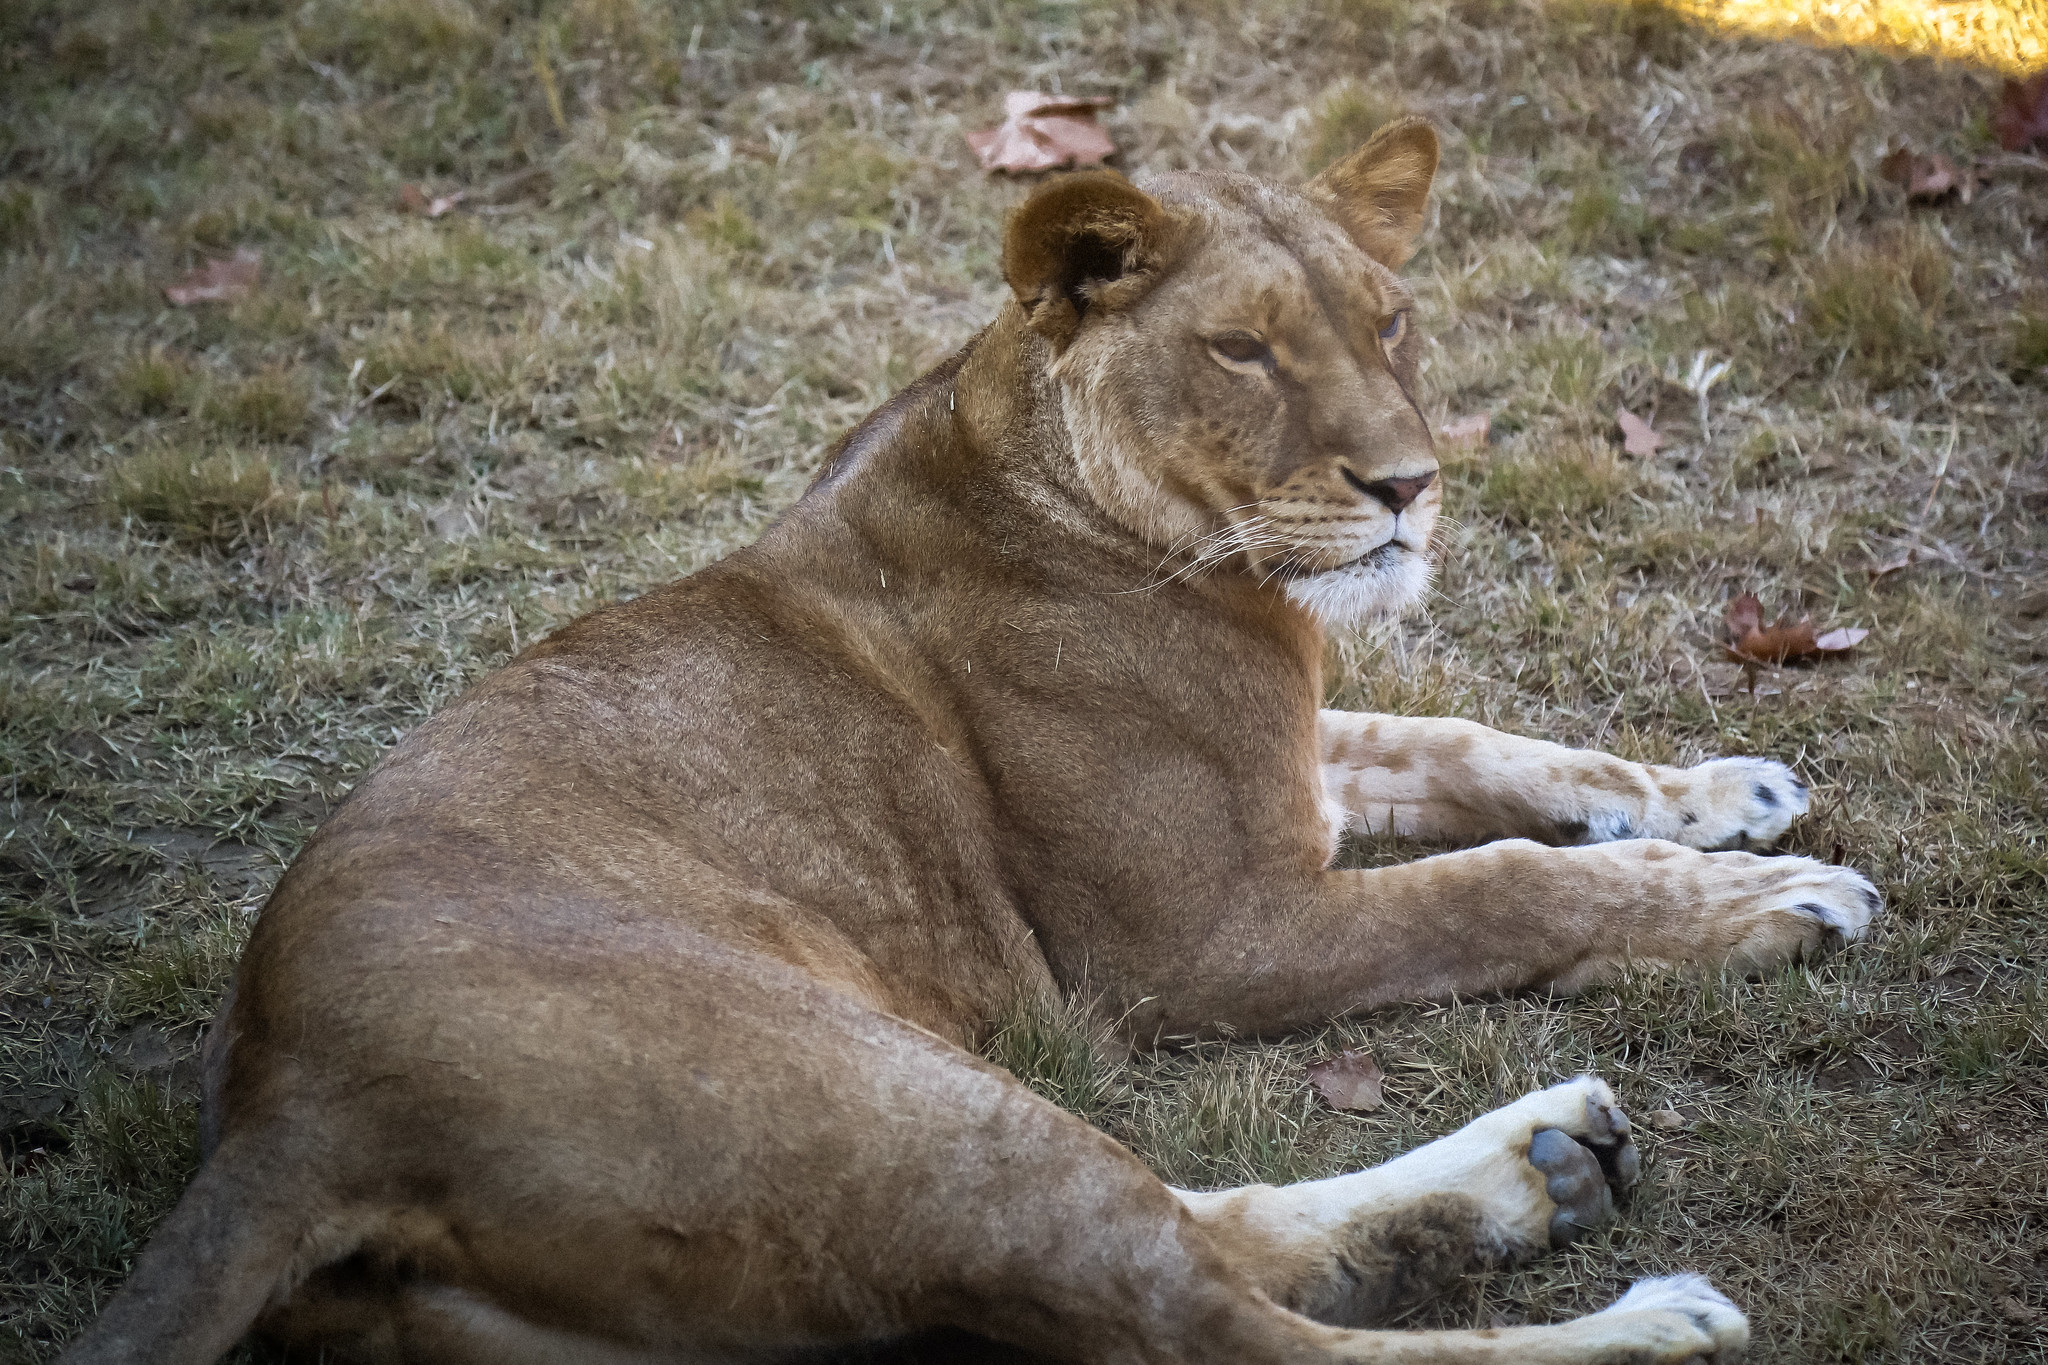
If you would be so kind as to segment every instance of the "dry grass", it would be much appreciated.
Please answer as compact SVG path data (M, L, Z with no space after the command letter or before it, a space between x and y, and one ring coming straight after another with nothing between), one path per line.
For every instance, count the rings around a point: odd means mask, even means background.
M1224 165L1295 175L1399 111L1427 112L1447 134L1438 222L1416 264L1435 410L1494 413L1496 443L1453 464L1450 559L1430 621L1331 647L1337 704L1454 714L1652 760L1752 751L1799 764L1817 799L1791 846L1870 869L1893 907L1870 946L1760 982L1633 980L1569 1003L1522 1000L1400 1010L1280 1044L1220 1044L1127 1061L1104 1055L1073 1017L1013 1020L996 1054L1186 1183L1298 1178L1379 1159L1531 1087L1590 1066L1684 1126L1647 1134L1650 1180L1616 1231L1525 1271L1472 1280L1427 1321L1537 1320L1592 1306L1639 1273L1700 1268L1753 1310L1762 1361L2040 1360L2048 1349L2048 1010L2035 968L2048 914L2043 768L2048 302L2039 277L2048 167L2011 159L1971 206L1908 207L1871 169L1897 139L1959 157L1983 149L1989 78L1931 64L1714 37L1652 5L1570 0L1297 0L662 7L647 0L18 3L0 8L0 594L0 749L8 779L0 848L0 1357L44 1361L107 1294L195 1161L193 1048L266 886L330 803L402 732L522 644L585 609L687 572L752 537L802 487L827 441L994 313L1000 216L1020 190L974 173L961 138L1015 85L1116 94L1112 126L1131 168ZM1723 602L1744 589L1874 633L1856 659L1740 688L1713 645ZM1358 1118L1316 1108L1301 1063L1335 1045L1370 1046L1390 1074L1386 1109ZM167 309L160 286L238 246L264 253L263 286L235 305ZM1651 414L1672 444L1645 462L1617 450L1613 408ZM404 181L471 197L434 222L397 210ZM1685 384L1699 354L1731 366L1703 403Z

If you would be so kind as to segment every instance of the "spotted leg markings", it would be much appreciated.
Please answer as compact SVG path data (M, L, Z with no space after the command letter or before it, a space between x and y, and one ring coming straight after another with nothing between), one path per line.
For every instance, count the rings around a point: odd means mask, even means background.
M1742 1358L1749 1340L1748 1322L1742 1310L1701 1276L1686 1274L1638 1282L1612 1305L1571 1325L1585 1334L1588 1360L1622 1360L1677 1365L1681 1362L1705 1362L1709 1365L1731 1365Z
M1770 848L1810 806L1809 789L1787 765L1768 759L1740 757L1710 760L1689 768L1659 772L1665 807L1640 832L1643 836L1669 839L1701 850Z

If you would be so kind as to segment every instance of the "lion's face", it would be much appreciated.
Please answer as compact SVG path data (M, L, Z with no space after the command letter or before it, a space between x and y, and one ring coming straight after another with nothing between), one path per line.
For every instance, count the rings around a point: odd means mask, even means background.
M1348 198L1324 181L1293 191L1234 174L1170 175L1136 188L1105 178L1097 182L1143 203L1137 239L1104 249L1100 201L1065 216L1095 235L1079 249L1078 278L1056 279L1039 295L1033 321L1055 346L1053 369L1077 463L1098 502L1162 550L1161 576L1223 569L1256 574L1332 623L1397 610L1420 599L1430 576L1429 548L1441 497L1429 427L1412 399L1417 354L1412 297L1389 267L1406 258L1435 160L1435 142L1424 125L1401 125L1426 137L1428 171L1396 165L1407 200L1389 205L1373 183ZM1382 136L1337 169L1368 177Z

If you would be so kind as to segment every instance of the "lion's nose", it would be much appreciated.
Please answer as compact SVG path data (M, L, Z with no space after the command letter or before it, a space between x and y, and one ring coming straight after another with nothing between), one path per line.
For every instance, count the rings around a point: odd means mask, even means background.
M1342 471L1347 482L1360 492L1373 498L1397 515L1413 502L1434 481L1435 471L1412 477L1384 479L1366 483L1346 468Z

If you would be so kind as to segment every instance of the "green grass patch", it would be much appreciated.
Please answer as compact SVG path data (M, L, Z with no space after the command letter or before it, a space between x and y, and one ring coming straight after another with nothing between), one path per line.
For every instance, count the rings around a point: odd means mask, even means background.
M168 448L135 454L118 463L107 475L108 500L116 512L195 542L225 545L247 540L296 515L297 495L260 456L232 450L208 454L185 448Z

